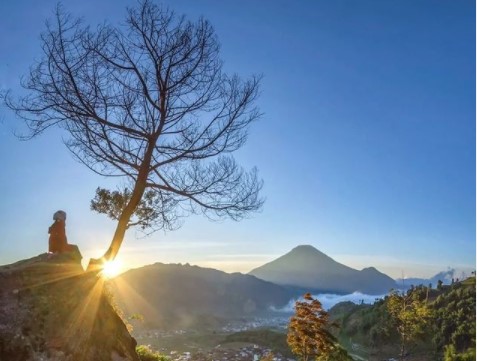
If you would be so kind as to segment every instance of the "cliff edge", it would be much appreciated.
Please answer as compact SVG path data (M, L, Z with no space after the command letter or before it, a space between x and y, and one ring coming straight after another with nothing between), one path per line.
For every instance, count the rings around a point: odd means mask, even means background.
M42 360L67 361L140 361L135 351L136 341L129 333L126 326L111 305L104 279L93 273L84 272L81 263L81 255L76 248L73 252L52 256L45 254L5 266L0 266L0 361L38 361Z

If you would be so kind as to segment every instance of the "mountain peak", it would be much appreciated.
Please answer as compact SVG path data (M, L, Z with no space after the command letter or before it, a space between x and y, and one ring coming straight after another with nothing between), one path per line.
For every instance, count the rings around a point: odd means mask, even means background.
M380 294L388 292L390 288L395 288L395 281L372 267L359 271L337 262L311 245L299 245L286 254L260 267L256 268L248 273L262 279L281 285L303 288L325 292L346 293L351 293L357 291L373 294Z
M324 254L321 252L313 246L311 245L299 245L295 247L288 253L309 253L307 252L319 253Z
M363 272L377 272L375 273L380 272L374 267L368 267L364 268L360 271Z
M311 245L299 245L295 247L291 250L294 251L299 251L304 250L302 251L311 250L317 250L316 248Z
M292 250L276 260L271 262L273 263L278 262L283 264L287 264L293 268L297 265L300 265L300 267L315 267L318 263L322 268L333 267L338 263L324 253L320 251L313 246L309 245L299 245L292 249Z

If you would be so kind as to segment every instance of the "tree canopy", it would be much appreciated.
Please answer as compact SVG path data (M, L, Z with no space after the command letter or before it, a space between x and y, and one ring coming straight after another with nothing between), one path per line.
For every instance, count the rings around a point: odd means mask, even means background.
M364 351L363 356L374 354L381 358L400 357L410 357L426 360L465 361L475 360L476 318L475 277L470 277L460 282L455 282L451 285L441 285L434 289L423 285L419 285L411 288L405 292L393 291L382 299L377 299L373 305L356 305L349 302L336 305L330 310L331 317L341 323L339 337L344 340L348 339L361 346Z
M400 336L401 342L400 357L404 358L406 351L406 347L409 343L414 341L421 336L425 335L426 328L430 323L432 314L427 302L427 298L422 300L419 293L412 290L412 289L407 292L401 292L395 291L391 292L386 301L387 308L394 326Z
M26 95L14 99L9 92L3 96L5 102L30 128L26 138L35 137L53 126L60 126L70 134L65 143L77 160L99 175L122 177L123 185L114 191L98 187L90 208L118 221L111 245L103 257L110 260L116 256L128 227L136 225L152 231L160 229L172 230L180 226L182 218L193 213L202 213L209 217L225 217L238 220L261 208L263 201L258 195L262 185L255 168L250 171L243 170L230 154L245 144L250 124L261 116L255 104L258 96L260 77L255 75L246 80L223 72L219 43L213 28L207 20L189 21L170 10L147 0L143 0L134 8L129 8L124 22L119 26L103 24L93 30L58 7L53 20L47 23L46 31L41 35L43 55L31 68L23 83Z
M344 349L338 343L336 339L329 331L330 327L338 325L330 322L328 313L323 309L319 300L313 298L310 293L304 294L304 301L296 301L295 306L295 314L291 317L288 328L287 341L293 353L299 357L303 361L315 360L322 361L334 360L336 361L340 360L345 361L352 360Z

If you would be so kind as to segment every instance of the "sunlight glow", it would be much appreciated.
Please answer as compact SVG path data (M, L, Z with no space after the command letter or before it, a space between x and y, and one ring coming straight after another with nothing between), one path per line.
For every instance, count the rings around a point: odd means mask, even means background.
M108 261L104 263L103 269L101 273L105 278L112 278L116 276L120 273L122 269L121 264L118 260L114 260L112 261Z

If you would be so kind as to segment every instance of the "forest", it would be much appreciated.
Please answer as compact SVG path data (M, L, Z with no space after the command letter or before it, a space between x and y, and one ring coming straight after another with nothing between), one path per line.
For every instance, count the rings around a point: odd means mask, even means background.
M446 287L439 282L437 288L423 285L412 287L405 293L393 292L382 299L377 299L373 305L362 304L358 305L350 302L337 304L330 311L331 317L341 325L337 335L343 345L357 353L371 357L395 356L399 354L401 358L425 360L463 361L475 360L475 331L476 327L475 276L460 282L456 281Z

